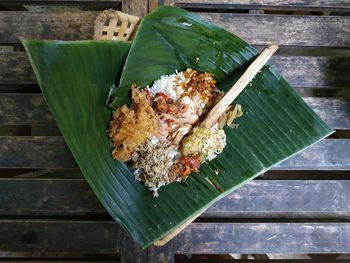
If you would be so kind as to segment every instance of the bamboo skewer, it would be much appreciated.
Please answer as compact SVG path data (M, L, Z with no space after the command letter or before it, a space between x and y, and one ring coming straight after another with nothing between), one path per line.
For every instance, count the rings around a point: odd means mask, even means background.
M226 110L227 108L237 97L261 69L265 65L272 55L276 52L278 48L278 44L272 44L263 50L261 53L252 63L235 84L230 89L218 103L214 106L200 125L200 127L209 128L213 126L213 125Z

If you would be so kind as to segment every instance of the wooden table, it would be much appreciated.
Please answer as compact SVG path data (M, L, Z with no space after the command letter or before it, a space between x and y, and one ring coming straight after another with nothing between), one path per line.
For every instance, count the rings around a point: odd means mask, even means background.
M238 253L242 254L291 253L350 253L350 173L350 51L350 3L346 0L298 1L246 0L179 0L173 1L141 0L119 1L109 0L99 1L75 0L71 1L49 0L26 1L8 0L0 5L0 200L0 256L25 261L30 257L43 259L58 258L73 261L85 261L108 262L120 260L124 262L172 262L175 254L217 254ZM103 9L112 7L137 15L143 15L160 4L172 4L189 9L233 32L260 49L269 43L276 42L282 47L270 62L295 88L304 97L306 102L335 130L335 134L289 160L279 165L212 206L179 235L164 247L141 250L109 216L101 206L80 173L55 123L41 94L27 57L19 41L18 36L40 39L61 39L72 40L92 38L94 17ZM74 2L69 6L64 6L68 2Z

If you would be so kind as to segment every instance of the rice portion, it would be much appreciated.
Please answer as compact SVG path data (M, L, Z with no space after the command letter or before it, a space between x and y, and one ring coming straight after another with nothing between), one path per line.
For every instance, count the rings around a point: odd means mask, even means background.
M159 78L161 79L156 80L151 87L147 87L153 97L158 93L164 93L168 95L174 102L178 100L180 98L184 91L182 87L183 83L185 83L186 79L183 73L184 72L177 72L176 70L176 73L169 75L164 75Z

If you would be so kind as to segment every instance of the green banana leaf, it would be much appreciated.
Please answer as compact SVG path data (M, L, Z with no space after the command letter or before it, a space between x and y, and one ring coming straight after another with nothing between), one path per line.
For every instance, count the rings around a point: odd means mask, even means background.
M129 43L87 41L83 42L75 42L23 41L43 92L53 114L81 170L99 199L111 215L144 247L163 237L218 200L271 167L332 133L331 129L311 110L295 92L288 83L268 66L264 67L248 88L235 100L242 105L244 115L238 121L240 125L237 129L226 128L227 145L222 154L212 161L202 166L199 174L193 174L185 183L176 183L163 187L159 191L160 197L154 198L145 186L134 180L131 169L125 164L112 160L111 149L106 133L112 112L103 104L109 92L109 105L114 108L129 101L130 84L135 83L141 86L146 86L162 75L189 67L214 74L220 88L228 89L258 52L236 36L184 10L173 7L161 7L145 17L141 23L128 55ZM126 57L118 88L108 92L115 82L119 83L119 76ZM218 189L207 182L207 177L217 184Z

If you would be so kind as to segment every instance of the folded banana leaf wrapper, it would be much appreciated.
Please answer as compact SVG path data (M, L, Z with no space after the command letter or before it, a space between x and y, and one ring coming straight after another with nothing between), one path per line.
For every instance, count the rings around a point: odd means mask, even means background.
M161 188L157 199L142 183L135 181L131 168L126 164L112 159L110 142L106 132L113 111L104 104L108 95L110 106L116 108L130 101L130 86L133 82L142 87L149 85L161 76L185 69L189 67L199 71L213 73L221 89L226 90L232 86L245 69L257 55L257 51L238 37L191 13L177 7L161 7L144 17L133 42L101 41L45 41L23 40L23 42L43 93L63 135L83 174L100 201L113 218L121 224L142 247L146 247L170 233L218 200L271 167L332 133L331 129L310 109L287 82L268 65L263 68L244 91L240 95L235 102L241 104L245 115L238 120L239 128L225 128L227 139L227 145L222 154L212 161L203 165L199 173L191 175L186 182L172 184ZM206 180L209 179L220 187L214 187ZM110 88L114 85L119 87L109 94Z

